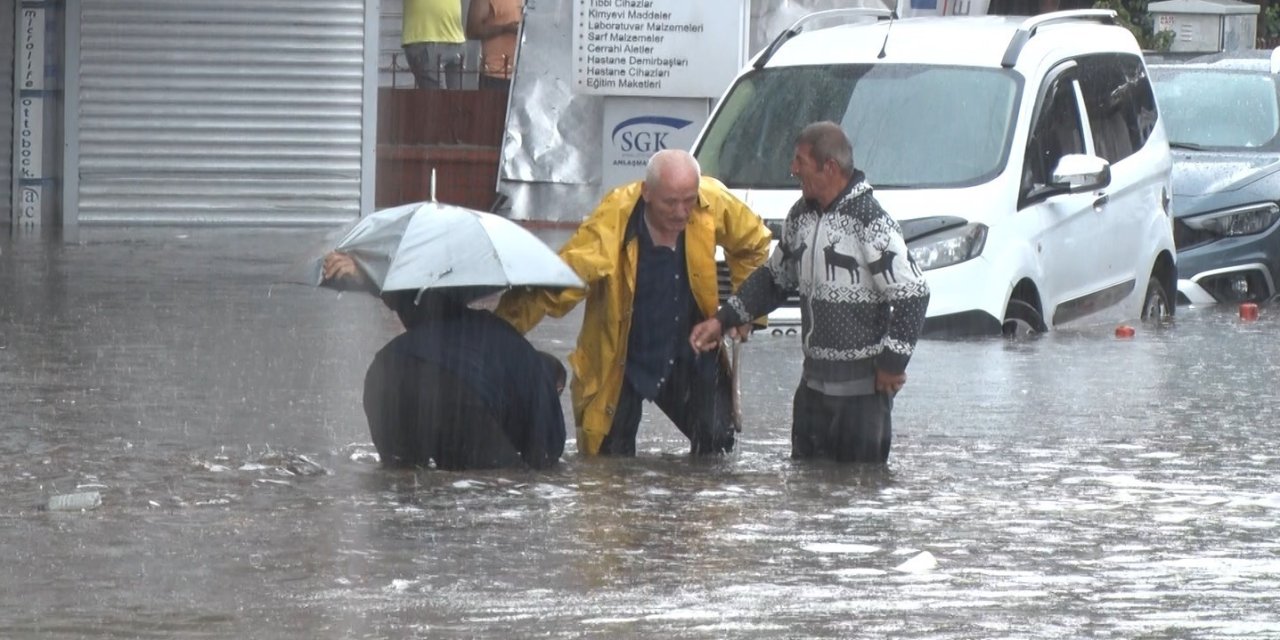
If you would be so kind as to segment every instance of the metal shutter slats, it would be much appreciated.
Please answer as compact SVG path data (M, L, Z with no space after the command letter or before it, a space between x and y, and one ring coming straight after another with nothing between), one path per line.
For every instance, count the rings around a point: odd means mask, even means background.
M318 223L354 218L360 212L365 6L363 0L188 0L82 0L79 74L79 222L124 223L128 222L226 224Z

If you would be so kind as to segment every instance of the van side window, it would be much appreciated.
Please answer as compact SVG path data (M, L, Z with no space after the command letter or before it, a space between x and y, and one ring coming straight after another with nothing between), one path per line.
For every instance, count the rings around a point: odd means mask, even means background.
M1154 126L1156 119L1156 107L1152 88L1141 61L1137 56L1123 54L1100 54L1079 57L1079 82L1085 102L1096 152L1101 157L1114 164L1128 157L1144 145Z
M1067 73L1056 78L1045 94L1029 139L1024 162L1022 189L1023 196L1034 187L1048 185L1053 171L1063 155L1084 153L1084 137L1073 74Z

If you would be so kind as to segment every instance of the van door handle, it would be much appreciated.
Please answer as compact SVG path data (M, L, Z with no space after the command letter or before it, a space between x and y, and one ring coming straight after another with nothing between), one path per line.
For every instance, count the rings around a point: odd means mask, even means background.
M1104 194L1095 199L1093 203L1093 208L1096 210L1101 210L1109 201L1109 196Z

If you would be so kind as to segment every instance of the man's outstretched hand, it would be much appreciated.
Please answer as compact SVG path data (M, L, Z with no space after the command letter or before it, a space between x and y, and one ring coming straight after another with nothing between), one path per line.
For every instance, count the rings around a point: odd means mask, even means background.
M362 275L354 261L349 255L335 251L328 254L324 257L322 270L323 278L327 281L340 280L363 281Z
M713 317L694 326L690 335L690 345L695 353L702 353L712 351L718 348L722 335L722 327L720 321Z
M698 324L692 329L690 337L690 344L696 354L716 350L725 332L719 320L713 317ZM751 325L746 325L732 327L728 330L728 334L731 339L746 342L751 332Z

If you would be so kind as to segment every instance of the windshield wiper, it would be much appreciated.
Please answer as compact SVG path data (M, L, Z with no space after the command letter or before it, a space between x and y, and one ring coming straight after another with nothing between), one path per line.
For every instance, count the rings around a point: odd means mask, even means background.
M1184 142L1175 142L1171 141L1168 145L1172 148L1194 150L1203 150L1205 147L1199 144Z

